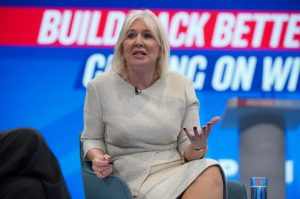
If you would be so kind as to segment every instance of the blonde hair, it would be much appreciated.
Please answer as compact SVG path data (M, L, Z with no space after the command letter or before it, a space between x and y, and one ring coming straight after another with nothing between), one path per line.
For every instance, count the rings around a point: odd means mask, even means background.
M167 67L170 51L169 43L164 29L161 23L157 17L154 13L147 9L145 10L134 10L129 12L127 16L123 25L116 44L114 53L111 64L113 70L117 72L124 80L127 80L128 78L127 70L124 57L122 56L123 46L123 42L126 38L126 34L131 25L137 20L143 21L150 31L154 36L157 42L160 47L160 51L155 69L157 78L159 78L167 69Z

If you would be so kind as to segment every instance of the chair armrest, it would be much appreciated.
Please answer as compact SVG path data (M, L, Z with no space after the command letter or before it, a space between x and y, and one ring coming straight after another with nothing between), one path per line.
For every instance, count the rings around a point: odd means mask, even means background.
M240 183L242 182L232 180L228 180L230 181L227 181L227 185L228 199L247 199L246 190L244 184Z
M97 177L92 169L91 170L92 166L91 162L84 160L83 157L82 145L81 140L79 143L80 147L80 151L81 171L82 177L85 195L85 199L98 199L102 198L109 199L133 199L133 198L129 189L126 183L120 178L116 176L111 175L103 179ZM81 134L79 134L79 139L80 141Z
M97 177L91 169L87 167L82 167L82 176L86 199L100 198L111 199L132 199L132 197L129 189L127 185L123 180L116 176L111 175L103 179Z

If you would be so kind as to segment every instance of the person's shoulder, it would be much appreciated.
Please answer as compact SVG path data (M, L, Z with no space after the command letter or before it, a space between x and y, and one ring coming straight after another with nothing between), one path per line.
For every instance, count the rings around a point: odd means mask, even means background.
M170 81L174 81L178 83L185 83L187 79L187 77L183 75L183 74L176 71L167 71L165 75L165 78Z
M88 84L90 84L96 86L104 85L108 83L109 83L110 79L111 81L112 76L112 72L110 71L106 71L97 75L91 80L90 80Z

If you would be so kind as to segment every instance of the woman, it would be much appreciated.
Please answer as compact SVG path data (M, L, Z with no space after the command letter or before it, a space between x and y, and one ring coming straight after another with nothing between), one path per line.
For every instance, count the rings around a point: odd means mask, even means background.
M216 161L203 158L207 151L207 138L212 127L220 118L215 116L204 128L200 129L198 110L199 106L191 80L178 73L166 70L169 54L169 47L164 30L157 17L149 10L130 12L125 20L115 48L115 52L112 62L112 70L98 76L88 84L84 112L84 130L82 136L84 155L86 159L92 162L92 168L98 177L104 178L113 173L127 182L133 196L139 198L156 198L169 199L181 197L186 198L225 198L224 177L223 173Z

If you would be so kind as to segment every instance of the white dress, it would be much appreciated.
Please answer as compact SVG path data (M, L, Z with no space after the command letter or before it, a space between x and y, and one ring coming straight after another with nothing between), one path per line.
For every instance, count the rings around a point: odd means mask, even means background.
M82 136L84 157L89 149L98 148L113 157L114 164L113 169L113 174L119 176L126 181L133 196L137 198L154 199L175 199L207 168L213 165L219 165L215 160L205 158L188 162L184 161L183 154L185 148L190 142L181 128L185 127L191 130L195 125L200 129L199 114L199 103L196 97L192 81L186 77L176 72L168 72L163 75L152 85L137 95L133 86L125 81L113 71L108 71L98 76L88 84L84 110L84 130ZM224 175L222 171L223 179Z

